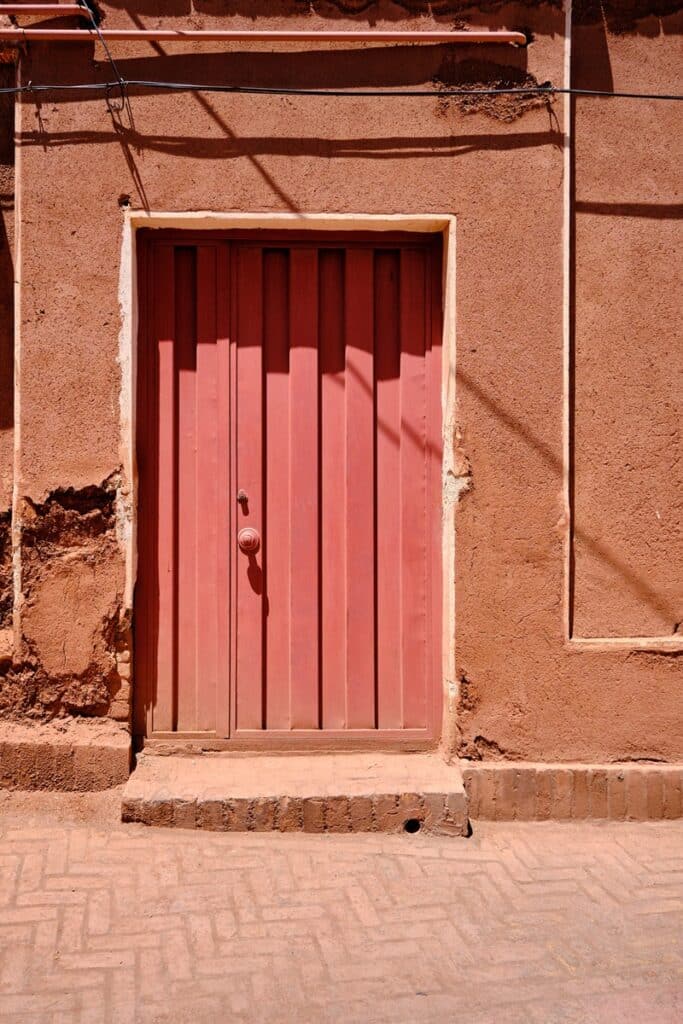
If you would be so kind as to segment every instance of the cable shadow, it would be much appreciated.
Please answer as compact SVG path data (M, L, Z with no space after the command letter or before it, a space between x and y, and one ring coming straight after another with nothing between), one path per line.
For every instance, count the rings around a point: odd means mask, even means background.
M246 155L259 175L287 209L291 212L300 212L296 203L261 164L254 153ZM193 93L193 98L211 118L221 131L227 141L235 143L238 137L216 110L206 97L198 93ZM152 47L159 56L167 60L168 56L161 45L153 42ZM139 28L140 26L140 18L133 14L132 19Z
M534 435L522 421L507 411L496 401L462 369L458 369L456 373L457 383L471 393L495 418L536 452L559 482L563 477L564 468L561 460L553 452L547 444ZM664 616L673 622L678 614L675 608L647 582L646 578L635 572L614 554L605 544L578 527L574 521L573 535L581 540L591 552L618 574L628 588L660 615Z
M127 145L140 151L147 150L168 154L213 160L222 159L253 158L258 155L304 156L315 155L339 158L383 160L422 157L448 158L483 151L512 151L549 145L559 149L563 147L563 134L555 130L509 134L481 134L430 136L324 139L318 136L277 138L272 136L239 136L226 127L226 137L222 139L193 137L144 135L122 126L109 132L56 132L48 135L39 130L22 133L19 138L20 145L54 147L117 143ZM277 188L268 172L260 166L260 172L272 187Z

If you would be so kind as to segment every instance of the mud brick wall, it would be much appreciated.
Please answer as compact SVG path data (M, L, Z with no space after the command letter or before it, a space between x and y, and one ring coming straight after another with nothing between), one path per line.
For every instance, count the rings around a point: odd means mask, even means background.
M6 129L0 160L6 239L0 274L2 370L0 374L0 630L11 631L12 650L0 660L0 715L129 717L135 506L122 346L122 250L126 210L450 214L457 218L457 412L452 441L458 466L455 619L449 626L458 671L446 683L455 753L474 760L589 761L683 759L683 695L680 651L671 649L683 619L680 451L680 357L671 269L678 218L673 190L681 107L622 100L574 100L571 105L571 208L566 212L565 100L498 97L410 99L174 94L151 90L131 96L130 110L112 116L102 96L63 94L37 104L27 96L16 105L17 149L21 157L20 266L11 267L11 148ZM524 28L532 41L527 48L329 46L266 47L116 44L117 65L130 78L330 88L564 84L566 15L560 2L389 1L151 0L139 6L114 2L99 5L107 27L168 24L252 28ZM683 5L662 0L595 3L575 3L571 76L576 87L678 92ZM110 74L100 48L90 42L64 49L33 44L21 59L23 80L76 82ZM17 416L13 414L7 315L17 272ZM564 321L566 270L571 278L570 339ZM566 431L570 433L569 495L565 485ZM567 343L570 347L570 388L565 380Z

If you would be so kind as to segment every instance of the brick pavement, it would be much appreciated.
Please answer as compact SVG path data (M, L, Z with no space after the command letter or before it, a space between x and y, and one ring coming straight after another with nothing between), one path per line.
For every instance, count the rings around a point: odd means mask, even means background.
M471 840L430 836L226 834L149 828L117 822L121 792L85 795L0 793L0 1021L21 1024L221 1022L356 1022L506 1024L678 1024L683 1018L683 826L680 822L591 824L478 824Z

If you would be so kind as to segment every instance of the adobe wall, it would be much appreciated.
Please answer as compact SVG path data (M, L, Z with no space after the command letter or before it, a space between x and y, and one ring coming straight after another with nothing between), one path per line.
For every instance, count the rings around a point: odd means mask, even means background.
M132 94L129 109L112 118L102 97L64 94L18 104L19 258L17 365L19 455L15 457L13 661L0 670L0 714L44 720L74 715L129 720L131 614L126 595L126 554L134 508L122 437L119 291L125 209L450 214L457 216L457 428L452 439L463 478L457 516L456 679L452 680L452 749L465 758L590 761L683 759L680 636L683 557L680 440L680 359L673 280L675 141L681 132L678 106L621 100L577 100L572 106L573 217L565 233L565 100L332 98L166 93ZM496 48L290 46L268 53L264 47L115 44L116 63L127 77L339 88L564 81L565 16L558 3L487 3L483 14L462 3L313 3L194 2L150 3L133 19L119 2L102 5L107 27L163 22L211 27L229 13L234 26L257 27L437 27L461 18L470 26L528 28L534 41L527 49ZM573 78L592 87L676 91L682 4L629 4L629 17L604 21L585 3L575 20ZM110 74L99 47L32 45L22 60L23 81L87 81ZM6 475L10 421L0 421L0 486ZM569 335L564 314L566 270L571 270L572 299ZM565 265L567 240L576 259Z

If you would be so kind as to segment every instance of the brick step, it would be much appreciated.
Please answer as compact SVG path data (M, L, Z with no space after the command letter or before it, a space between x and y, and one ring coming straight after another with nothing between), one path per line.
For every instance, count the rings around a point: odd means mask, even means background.
M121 820L158 826L208 829L216 831L343 832L426 832L461 836L468 835L467 800L459 767L447 765L438 754L411 753L287 754L279 755L208 753L190 756L176 755L166 756L145 752L138 756L136 769L124 788Z

